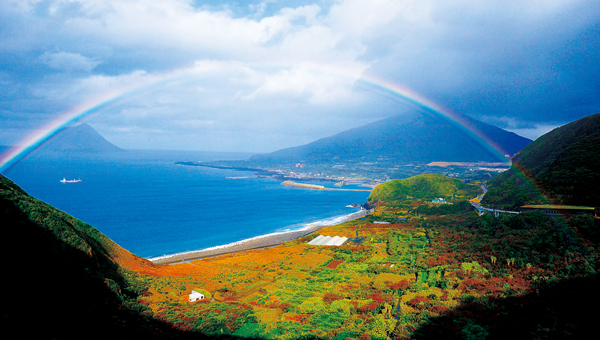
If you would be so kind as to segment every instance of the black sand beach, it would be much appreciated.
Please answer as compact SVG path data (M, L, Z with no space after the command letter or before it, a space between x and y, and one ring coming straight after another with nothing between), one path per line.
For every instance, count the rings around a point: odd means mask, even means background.
M244 240L221 246L201 250L185 252L148 259L157 264L174 264L199 259L221 255L274 246L282 244L310 234L323 228L329 226L339 224L360 218L372 212L368 210L362 210L346 216L332 224L320 224L314 223L300 230L287 232L269 234L255 237L250 239Z

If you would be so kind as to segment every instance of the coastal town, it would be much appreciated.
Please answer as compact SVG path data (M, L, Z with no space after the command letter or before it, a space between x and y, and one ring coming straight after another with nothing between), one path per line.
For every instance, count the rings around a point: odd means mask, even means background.
M273 178L281 181L316 182L332 182L336 188L347 186L372 188L393 178L405 178L427 173L441 174L453 178L469 181L479 181L488 179L510 168L508 164L495 162L433 162L425 164L398 164L381 158L378 162L366 162L356 163L339 161L332 164L324 164L300 162L292 163L265 164L258 162L245 161L177 162L177 164L188 166L195 166L251 172L253 176L226 177L230 179Z

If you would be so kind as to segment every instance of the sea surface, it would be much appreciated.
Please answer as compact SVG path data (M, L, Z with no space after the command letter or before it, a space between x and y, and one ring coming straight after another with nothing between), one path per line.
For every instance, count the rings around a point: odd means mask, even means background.
M369 192L327 191L288 187L271 178L251 179L227 179L226 177L252 176L251 172L245 172L178 165L176 161L202 161L240 158L239 154L161 151L131 151L109 154L78 154L60 155L54 154L32 155L3 174L31 195L92 225L124 248L142 257L149 258L222 245L270 233L299 229L312 222L331 220L358 211L346 205L366 202ZM59 183L63 179L81 179L81 183ZM333 184L317 183L329 187Z

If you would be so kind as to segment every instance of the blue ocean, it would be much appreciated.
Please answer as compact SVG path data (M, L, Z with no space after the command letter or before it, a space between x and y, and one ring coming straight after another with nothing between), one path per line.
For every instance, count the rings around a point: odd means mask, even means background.
M370 192L323 191L288 187L271 178L251 179L227 179L227 177L251 177L253 173L174 164L178 161L204 161L237 158L232 154L162 151L129 151L114 154L78 154L55 156L35 154L23 160L4 174L31 195L92 225L124 248L142 257L148 258L222 245L270 233L298 229L309 223L333 219L357 211L346 206L353 203L364 204ZM82 180L78 183L60 183L62 178Z

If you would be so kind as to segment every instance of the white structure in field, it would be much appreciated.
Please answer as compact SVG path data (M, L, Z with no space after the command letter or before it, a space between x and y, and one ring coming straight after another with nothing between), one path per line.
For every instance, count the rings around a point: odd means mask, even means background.
M193 290L191 294L189 294L189 301L192 302L198 301L204 299L205 297L204 295L200 293Z
M333 246L340 246L344 244L348 239L349 238L345 237L333 236L335 237L327 236L320 235L306 244L311 245Z

